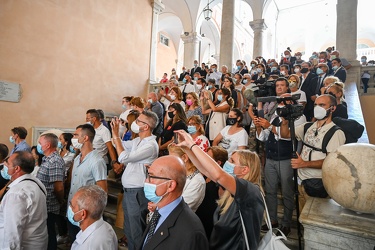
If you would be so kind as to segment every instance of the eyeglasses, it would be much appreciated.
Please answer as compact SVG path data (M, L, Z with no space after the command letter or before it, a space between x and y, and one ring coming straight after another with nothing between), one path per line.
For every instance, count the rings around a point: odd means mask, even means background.
M140 120L137 118L136 120L137 124L139 122L143 123L147 125L149 125L149 124L145 122Z
M146 169L146 180L147 178L148 182L151 182L151 179L155 179L168 180L173 180L171 179L166 177L154 176L153 176L149 174L148 169Z

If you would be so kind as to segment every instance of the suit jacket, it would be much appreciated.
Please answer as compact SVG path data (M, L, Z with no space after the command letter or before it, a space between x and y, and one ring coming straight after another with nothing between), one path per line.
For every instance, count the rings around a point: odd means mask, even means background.
M194 73L199 72L197 73L201 73L202 70L201 67L197 66L199 67L195 68L193 67L190 72L190 74L193 78Z
M335 71L333 75L337 77L338 77L344 84L346 80L346 76L347 74L346 69L342 66L339 67L341 68L338 68L336 72Z
M185 77L186 74L187 76L188 72L182 72L180 75L180 76L178 80L179 81L183 81L183 80Z
M166 250L169 249L188 250L192 249L197 250L204 250L209 249L209 246L203 226L199 218L188 206L183 199L182 200L155 232L153 236L145 246L143 250L156 249ZM142 249L142 247L149 230L150 225L149 223L145 231L137 249Z

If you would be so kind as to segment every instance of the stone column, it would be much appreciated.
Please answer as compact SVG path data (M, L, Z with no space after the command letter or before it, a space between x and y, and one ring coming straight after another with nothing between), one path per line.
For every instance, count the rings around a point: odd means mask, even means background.
M164 4L159 0L152 0L153 11L152 24L151 42L150 61L150 68L149 79L150 83L157 83L156 80L156 70L157 58L158 34L158 19L159 15L165 8Z
M356 52L357 48L357 10L358 0L337 0L337 13L336 44L336 48L340 53L340 57L347 59L353 66L348 70L346 83L356 82L359 91L360 81L360 64L357 58Z
M253 58L257 57L258 56L264 56L263 53L263 42L264 30L268 29L267 28L267 25L265 24L264 19L256 19L258 20L251 21L249 24L252 29L253 29L254 33L254 37L253 54Z
M222 65L227 65L230 73L233 67L233 52L234 34L235 12L235 0L223 0L222 17L221 28L220 51L220 61L218 66L220 70Z
M190 68L190 69L194 67L194 60L198 60L199 64L200 63L199 52L199 43L202 39L202 37L196 32L190 32L192 33L185 32L181 37L181 38L184 43L184 65L187 69Z

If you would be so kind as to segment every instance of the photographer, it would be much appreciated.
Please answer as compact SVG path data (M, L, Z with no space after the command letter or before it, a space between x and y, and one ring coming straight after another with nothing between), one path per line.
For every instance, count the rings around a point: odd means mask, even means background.
M332 113L335 111L337 103L335 98L328 94L323 94L325 95L318 96L315 101L314 114L316 120L311 126L306 129L305 124L298 126L296 126L295 133L297 140L303 141L304 146L298 158L290 160L293 169L298 169L299 184L298 188L299 194L299 207L301 211L308 197L317 197L324 198L328 196L324 188L322 181L322 172L321 170L323 162L328 153L333 151L337 148L345 143L345 133L341 130L337 130L330 139L326 147L327 153L323 153L322 151L316 149L322 149L322 145L325 134L335 125L332 121ZM280 133L283 138L290 138L290 133L287 119L281 122Z
M280 230L287 236L290 234L291 230L290 228L294 206L293 170L291 166L292 148L292 141L288 138L284 138L280 136L280 125L282 120L277 114L272 117L270 121L261 117L255 118L254 122L257 130L256 137L261 141L265 141L266 153L266 162L264 170L265 182L266 201L273 229L279 226L277 218L277 196L278 184L280 181L283 200L284 214ZM280 97L291 97L291 94L286 94L289 90L289 82L284 78L278 78L276 81L276 94ZM277 106L280 108L287 104L293 104L293 101L283 101ZM300 124L306 121L304 118L298 119L295 123ZM268 225L262 225L262 231L268 231Z

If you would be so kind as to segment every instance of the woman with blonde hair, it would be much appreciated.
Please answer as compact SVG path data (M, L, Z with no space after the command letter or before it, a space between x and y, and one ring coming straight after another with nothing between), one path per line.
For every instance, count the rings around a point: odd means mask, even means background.
M261 170L260 161L257 154L248 150L239 150L234 152L228 161L224 164L223 169L210 157L196 145L190 135L182 130L178 131L179 146L182 146L189 158L201 173L220 185L225 188L225 192L220 198L218 202L218 208L215 212L214 217L214 226L210 240L210 249L246 249L246 244L240 216L242 217L244 224L250 249L257 249L260 236L260 232L264 209L262 194L260 174Z
M329 94L335 97L337 104L335 109L332 114L332 118L337 117L348 119L347 107L345 102L343 102L343 97L344 93L343 92L343 88L341 84L336 84L336 83L332 85L327 89L328 94Z
M185 163L186 171L186 182L182 194L182 196L187 204L195 213L199 206L202 202L204 198L205 193L206 183L201 173L197 169L189 158L185 152L185 150L180 147L175 146L171 144L168 147L169 155L173 155L178 157Z
M338 77L332 76L327 76L323 81L323 86L320 90L320 94L326 94L328 93L327 90L329 87L337 82L341 82ZM343 82L342 85L344 88Z
M197 115L203 120L202 109L200 105L200 102L198 94L194 92L191 92L186 95L186 103L185 110L186 116L188 119L192 116Z

